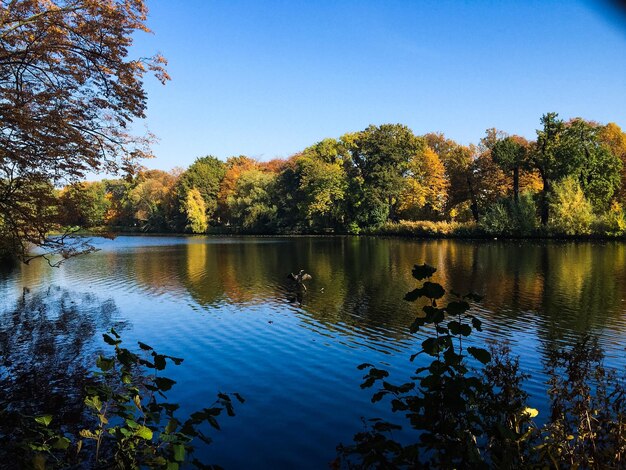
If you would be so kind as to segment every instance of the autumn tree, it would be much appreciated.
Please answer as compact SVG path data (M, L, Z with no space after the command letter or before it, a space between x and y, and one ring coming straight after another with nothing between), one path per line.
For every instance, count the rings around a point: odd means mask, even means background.
M137 177L133 188L129 191L128 198L133 210L134 217L142 231L152 232L165 231L175 227L176 209L174 189L179 177L174 174L158 170L148 170L140 173Z
M110 201L106 196L106 185L102 182L82 182L69 185L62 190L59 199L60 215L61 223L65 225L79 226L88 228L105 225L106 220L106 216L110 206Z
M520 174L523 169L527 168L530 164L531 147L527 140L519 136L508 136L504 138L497 140L490 149L490 153L493 160L500 168L504 172L512 175L512 187L514 200L517 205L519 201Z
M578 118L566 123L558 118L558 113L547 113L541 119L543 128L537 131L537 144L532 156L533 162L542 177L543 183L541 221L547 225L549 217L549 199L553 184L570 176L576 177L585 195L597 210L607 205L620 184L621 161L618 156L614 155L609 147L602 143L600 137L601 127Z
M237 182L242 173L258 167L258 162L251 158L242 155L228 158L225 165L225 171L224 176L220 184L218 195L218 212L223 221L228 222L230 218L230 214L228 208L228 198L234 193Z
M129 49L136 31L148 31L146 24L147 10L143 0L0 0L0 206L3 240L15 254L25 257L28 242L48 246L53 251L61 250L47 235L52 225L50 219L37 217L36 212L21 210L29 199L28 188L49 182L55 185L76 180L93 171L115 171L121 168L131 168L137 158L149 156L149 138L133 136L128 130L130 122L144 117L147 102L142 80L147 72L153 72L163 83L169 78L163 68L165 61L158 55L148 59L129 59Z
M439 157L430 147L426 147L423 151L413 157L410 161L406 177L404 190L400 197L400 204L398 210L402 217L411 219L426 218L436 218L442 216L446 206L448 189L449 184L446 175L446 170Z
M620 174L620 181L619 198L622 202L626 202L626 134L616 123L609 123L606 125L601 127L598 131L598 138L600 143L608 147L613 154L619 158L622 163L622 166Z
M228 201L229 209L234 219L239 226L247 230L256 230L265 231L271 228L274 223L277 207L274 203L273 197L276 174L262 171L257 169L252 169L243 173L238 180L234 192L229 196Z
M207 220L211 221L215 215L218 204L218 196L220 189L220 185L226 172L224 162L212 156L206 156L197 159L180 177L177 190L182 205L187 199L188 192L193 189L197 189L203 199Z
M208 220L204 200L200 192L197 188L192 188L186 192L186 196L182 206L183 211L186 216L187 222L186 228L192 233L197 234L205 233L208 229Z

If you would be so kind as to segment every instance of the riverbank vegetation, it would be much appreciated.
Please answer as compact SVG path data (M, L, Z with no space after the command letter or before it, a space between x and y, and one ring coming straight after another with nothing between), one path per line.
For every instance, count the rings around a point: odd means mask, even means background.
M396 123L374 126L334 139L325 139L288 158L262 162L245 156L231 157L224 162L212 156L198 158L189 168L170 171L142 170L119 179L75 183L61 188L50 188L50 198L57 203L49 209L57 215L60 226L78 226L93 230L118 231L196 233L317 233L336 233L444 237L508 237L584 236L622 237L626 232L626 218L623 210L626 150L626 134L614 123L603 125L578 118L564 122L553 112L543 116L534 142L490 128L477 145L463 146L436 132L417 137L408 127Z

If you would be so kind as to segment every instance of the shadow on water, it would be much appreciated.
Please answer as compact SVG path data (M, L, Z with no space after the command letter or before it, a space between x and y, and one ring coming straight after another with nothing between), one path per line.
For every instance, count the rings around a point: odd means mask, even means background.
M123 325L115 321L117 310L113 301L102 301L93 294L75 293L59 287L50 287L31 293L27 287L14 305L1 313L0 334L0 410L4 410L0 427L0 449L4 448L1 440L12 433L12 420L16 415L33 416L52 414L57 422L70 426L78 424L82 418L83 402L87 373L93 364L94 351L98 349L96 341L100 333L112 327L123 329Z

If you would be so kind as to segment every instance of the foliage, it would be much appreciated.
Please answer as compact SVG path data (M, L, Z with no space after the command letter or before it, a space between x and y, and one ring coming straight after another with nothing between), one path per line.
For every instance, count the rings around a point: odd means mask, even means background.
M193 413L184 422L175 416L180 405L161 400L176 382L161 375L168 363L180 365L183 359L157 353L151 346L138 342L142 354L135 353L121 346L122 340L115 330L111 329L110 333L103 335L105 342L114 347L114 354L110 356L100 355L96 361L97 372L93 373L92 383L87 386L87 394L84 401L85 407L91 415L90 423L76 435L70 435L53 426L54 418L50 414L34 417L20 445L22 463L38 468L64 468L70 465L86 465L92 468L123 468L128 469L151 468L177 469L186 462L191 462L202 469L208 467L192 457L194 450L193 440L197 438L209 445L211 441L200 428L205 423L216 429L221 429L216 418L224 411L230 416L234 416L233 398L243 403L243 398L237 393L230 395L219 393L216 401L208 407Z
M409 170L410 163L415 156L423 152L425 148L424 140L418 137L406 126L399 124L384 124L380 126L370 126L356 136L353 146L349 149L353 163L366 189L365 194L373 203L371 213L362 214L361 218L369 225L375 225L394 218L404 186L404 178ZM385 217L381 205L387 205L387 216ZM361 211L369 209L369 205L361 205Z
M481 299L474 293L463 297L457 296L445 306L438 306L446 292L441 285L430 281L436 269L425 264L413 266L413 278L423 282L421 286L406 294L405 300L414 302L421 298L425 299L426 303L410 327L412 334L422 329L429 333L418 352L411 357L411 361L423 353L430 357L430 364L416 369L413 380L397 386L385 380L390 374L369 364L361 364L358 369L368 369L361 388L368 388L377 383L383 386L372 396L372 402L380 401L385 397L390 398L392 410L403 413L411 425L419 434L419 439L404 446L386 435L395 429L402 429L399 425L376 419L370 421L371 428L355 436L355 445L351 447L339 446L340 453L347 457L358 455L364 468L395 468L402 467L419 468L423 466L439 468L454 468L463 465L476 466L485 462L476 439L480 434L480 416L476 405L484 387L480 379L471 375L466 360L468 356L483 364L491 362L491 355L487 350L464 344L464 338L468 337L474 329L481 331L483 323L469 312L470 303Z
M607 370L603 363L604 354L598 344L597 337L583 336L569 349L550 349L545 364L550 377L548 395L551 401L550 419L540 431L540 443L535 448L539 461L546 465L564 466L570 468L622 468L626 459L626 390L623 375L618 376L615 370Z
M225 173L219 188L218 199L219 215L226 223L230 223L231 216L228 206L228 198L232 196L235 191L237 182L243 173L257 167L259 163L252 159L243 155L241 156L228 158L225 165L226 167Z
M376 228L369 231L365 231L367 234L393 236L430 237L454 237L461 236L465 237L472 236L480 236L482 233L474 222L467 222L463 223L459 222L435 221L411 221L401 220L397 222L387 222Z
M478 235L528 237L570 234L574 236L593 234L610 237L623 237L620 211L612 208L616 204L620 179L626 172L620 163L624 156L624 134L613 122L604 126L579 119L563 122L554 114L546 114L536 143L489 128L478 145L462 146L440 134L415 135L405 126L394 124L371 126L359 132L345 134L339 139L325 139L284 160L259 161L246 156L231 157L224 163L214 157L199 158L184 172L141 171L122 180L103 180L104 189L97 184L74 184L61 191L60 208L56 210L55 192L45 195L52 187L47 179L23 188L34 197L23 194L24 207L6 215L0 225L0 231L10 240L11 227L17 226L39 238L45 237L47 229L67 224L89 226L101 220L113 230L169 231L203 233L261 232L266 233L346 233L393 234L421 236L474 236ZM567 200L559 202L562 180L574 178L593 209L593 217ZM430 222L455 222L468 223L472 220L480 225L463 225L461 230ZM43 215L39 206L31 201L44 199L49 210ZM198 190L205 209L190 191ZM542 222L554 221L549 225L537 226L537 213ZM549 218L550 207L558 212ZM11 220L13 214L26 217Z
M595 231L600 231L609 236L622 236L626 231L626 216L622 207L619 203L613 202L609 210L602 217L600 229Z
M519 197L517 202L513 199L508 198L499 201L488 208L480 223L480 225L485 232L490 235L505 235L528 236L535 234L538 224L537 209L533 194L526 192Z
M234 220L238 222L244 229L253 230L267 230L273 223L277 209L272 200L273 185L276 177L273 174L254 169L243 173L238 180L234 191L227 201L230 212Z
M550 201L550 215L549 226L556 234L571 235L583 235L591 233L591 226L594 220L593 209L591 204L585 196L579 184L576 179L570 177L554 185L553 191Z
M536 150L533 154L533 163L541 174L544 184L542 220L544 224L548 222L551 192L554 183L570 177L577 178L586 198L599 210L604 210L619 187L622 164L620 157L614 154L608 146L603 144L600 137L602 131L598 126L578 118L566 123L559 119L557 113L548 113L542 117L543 130L537 130L537 141Z
M130 59L128 55L135 31L149 31L146 25L147 10L143 0L113 0L105 2L86 0L3 0L0 4L0 198L0 211L3 215L2 243L10 245L13 252L22 257L26 256L27 244L47 245L49 231L55 228L54 220L39 213L48 211L49 198L39 198L41 186L75 181L91 171L114 171L121 169L131 172L137 158L149 156L150 137L135 137L126 130L134 119L144 117L146 102L143 80L147 72L153 72L163 83L169 78L163 68L165 61L160 55L145 59ZM37 201L38 210L29 209L30 201Z
M519 197L520 171L529 165L530 146L526 140L517 136L512 136L496 141L490 149L492 159L505 173L510 172L513 177L513 189L514 199L517 203Z
M132 189L128 191L128 201L133 210L133 216L139 225L142 231L152 232L165 231L171 227L175 227L175 223L177 208L175 202L175 185L178 179L176 175L158 170L150 170L139 174Z
M341 161L328 162L321 159L302 156L296 160L296 171L298 175L299 185L298 189L302 195L299 204L299 211L310 226L320 228L341 226L342 221L345 193L348 185L346 175Z
M203 201L207 222L211 221L217 209L218 203L218 195L221 182L225 175L226 170L223 162L212 156L205 156L196 160L179 178L177 191L181 202L188 200L188 193L194 189L198 191Z
M183 210L187 218L187 224L186 228L193 233L199 234L207 232L208 224L204 200L201 195L200 191L196 188L192 188L187 191L187 196L183 206Z
M61 209L61 221L63 225L75 226L79 226L87 228L105 225L106 216L110 206L110 202L106 197L106 188L104 183L100 182L88 183L84 182L70 185L64 188L59 198L59 205Z
M445 168L437 154L427 146L423 152L413 157L409 164L408 173L405 179L405 188L400 197L398 213L401 217L414 220L420 218L426 219L443 215L447 199L448 182L445 177Z
M339 445L336 467L359 468L535 468L621 468L626 457L626 386L624 377L604 368L602 352L596 339L584 335L571 348L549 349L545 362L549 379L550 417L540 426L536 419L539 412L527 405L528 395L523 389L523 383L529 376L520 371L519 360L511 357L508 345L492 345L487 349L474 347L468 338L474 331L482 331L482 322L472 314L472 303L481 300L476 294L457 296L445 306L440 305L446 293L442 286L429 280L437 270L425 264L413 267L413 276L423 285L406 294L405 300L414 302L421 298L427 299L421 313L410 326L410 332L422 331L427 334L417 353L411 356L411 361L422 354L429 357L423 366L417 368L410 381L397 386L390 382L388 372L371 364L361 364L358 369L367 370L361 388L369 388L376 384L381 386L372 397L372 402L387 401L395 412L402 413L413 432L401 441L394 439L394 432L403 429L400 425L376 418L368 420L364 431L356 434L352 445ZM468 359L478 365L471 370Z

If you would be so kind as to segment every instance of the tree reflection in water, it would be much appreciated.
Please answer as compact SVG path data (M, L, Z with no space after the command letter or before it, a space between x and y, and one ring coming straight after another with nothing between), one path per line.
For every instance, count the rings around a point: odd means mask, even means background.
M98 333L113 327L122 329L123 325L115 325L116 307L112 301L103 301L92 294L80 294L57 287L51 287L32 293L25 287L22 295L13 306L0 313L0 410L4 410L0 426L0 449L4 449L3 441L11 437L12 423L18 414L33 416L45 413L53 414L57 422L70 426L78 424L84 407L82 402L88 371L92 367Z

